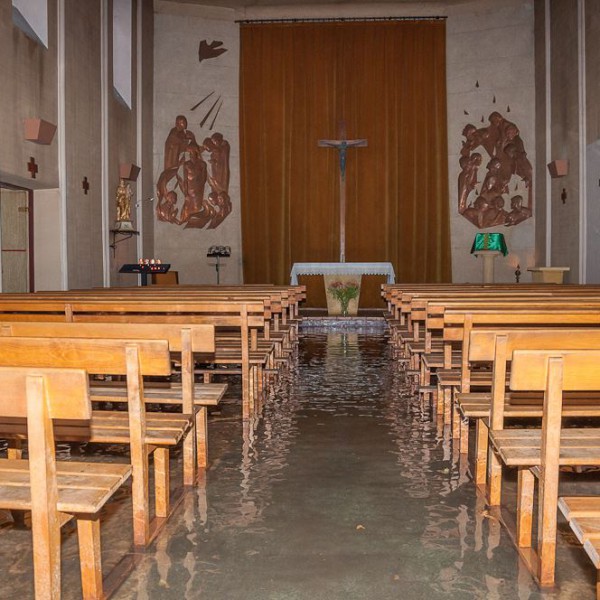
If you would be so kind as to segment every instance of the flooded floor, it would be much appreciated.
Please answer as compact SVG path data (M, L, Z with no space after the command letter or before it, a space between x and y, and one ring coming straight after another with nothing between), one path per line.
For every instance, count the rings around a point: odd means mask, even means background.
M407 384L404 374L392 360L382 328L332 332L313 328L303 331L297 365L281 379L256 423L243 427L237 390L209 420L210 462L204 483L187 494L151 549L136 556L137 566L114 597L119 599L318 600L345 599L483 599L594 598L595 570L563 522L558 541L557 590L541 593L521 563L504 528L488 514L472 483L469 468L453 457L447 437ZM26 530L9 525L1 530L0 559L10 577L0 578L0 598L31 598L31 554ZM102 520L105 569L126 551L131 532L129 502L125 491L117 507ZM80 598L75 534L67 530L63 547L65 598ZM506 497L509 505L515 488L509 478Z

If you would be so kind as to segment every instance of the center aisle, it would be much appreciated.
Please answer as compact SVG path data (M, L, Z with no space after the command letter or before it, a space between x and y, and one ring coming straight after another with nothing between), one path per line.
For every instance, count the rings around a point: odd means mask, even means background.
M310 330L301 337L298 368L282 382L277 393L267 400L262 416L243 445L239 409L232 401L210 423L211 459L205 487L187 495L179 511L119 591L115 598L249 600L326 599L547 598L568 596L539 592L519 560L503 529L480 507L470 478L458 468L433 421L410 392L402 374L396 372L381 329L347 333ZM561 593L589 595L589 581L564 583Z

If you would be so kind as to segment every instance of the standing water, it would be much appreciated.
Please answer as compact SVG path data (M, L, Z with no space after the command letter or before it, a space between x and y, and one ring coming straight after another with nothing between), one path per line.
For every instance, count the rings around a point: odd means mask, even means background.
M297 364L280 378L255 423L241 424L238 386L209 421L209 468L202 484L188 493L152 546L136 556L137 566L114 597L120 600L139 599L279 600L480 599L594 598L594 570L563 525L559 541L557 570L558 590L541 593L520 561L506 533L477 495L467 467L452 454L447 432L435 422L430 411L411 390L405 375L393 359L381 328L338 332L310 329L301 336ZM13 564L16 551L20 556L0 587L0 598L31 598L31 578L23 579L23 571L31 570L30 538L11 549L11 535L4 535L0 553L3 564ZM105 566L126 552L131 539L131 507L125 490L117 512L104 516L102 529ZM76 540L63 544L63 598L79 598Z
M227 406L219 420L210 422L211 462L205 487L182 508L181 518L173 520L158 541L156 551L147 555L118 594L118 598L190 598L262 600L488 598L593 598L592 569L579 574L579 580L563 583L560 590L542 595L520 561L503 527L486 513L465 468L458 465L429 411L424 409L390 355L390 349L380 329L351 332L310 331L301 337L297 369L286 375L267 403L253 432L244 435L238 418L239 404Z

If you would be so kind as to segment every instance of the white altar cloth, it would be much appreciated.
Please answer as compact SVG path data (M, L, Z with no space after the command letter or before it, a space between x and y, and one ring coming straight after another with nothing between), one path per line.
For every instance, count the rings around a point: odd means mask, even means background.
M395 283L395 274L393 266L390 262L354 263L345 262L347 263L295 263L292 268L290 277L291 281L291 285L298 285L298 275L383 275L387 276L387 283Z

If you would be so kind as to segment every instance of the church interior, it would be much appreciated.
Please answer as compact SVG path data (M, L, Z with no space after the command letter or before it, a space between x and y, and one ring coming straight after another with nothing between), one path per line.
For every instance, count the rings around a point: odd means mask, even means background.
M0 554L7 576L0 581L0 598L274 599L600 598L600 260L600 33L600 6L591 0L33 0L0 0L0 368Z

